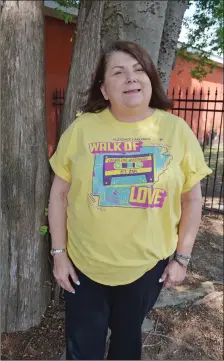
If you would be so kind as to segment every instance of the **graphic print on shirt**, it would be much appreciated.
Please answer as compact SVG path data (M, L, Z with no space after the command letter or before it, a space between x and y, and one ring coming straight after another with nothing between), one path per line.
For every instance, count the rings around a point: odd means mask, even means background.
M145 145L143 141L114 141L112 142L98 142L89 144L89 150L95 157L93 173L93 188L92 195L98 197L99 201L98 205L102 207L123 207L152 208L157 207L162 208L167 195L166 190L154 187L155 183L158 182L160 175L165 172L172 158L168 151L168 147L161 145L155 145L151 146Z

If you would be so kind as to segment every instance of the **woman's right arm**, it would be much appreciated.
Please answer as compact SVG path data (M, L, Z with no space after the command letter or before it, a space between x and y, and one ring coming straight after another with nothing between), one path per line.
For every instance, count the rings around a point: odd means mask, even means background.
M52 248L57 249L66 249L67 237L67 225L66 227L67 219L67 195L70 188L70 184L61 178L55 175L50 194L49 209L49 222L52 244ZM79 284L77 275L76 274L72 263L68 257L67 252L66 252L53 255L54 263L53 274L60 286L70 292L74 293L75 291L71 284L69 280L70 275L75 284Z

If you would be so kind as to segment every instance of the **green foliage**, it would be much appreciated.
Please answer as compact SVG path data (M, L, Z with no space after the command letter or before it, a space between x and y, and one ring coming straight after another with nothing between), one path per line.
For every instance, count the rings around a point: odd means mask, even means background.
M78 0L57 0L55 1L58 5L59 6L66 8L78 8L79 6L80 1Z
M49 229L47 225L44 225L40 227L39 234L42 236L44 236L48 234L49 233ZM44 212L46 217L48 216L48 207L47 209L46 207Z
M191 72L192 77L202 81L205 76L211 73L216 66L209 58L214 53L221 55L223 54L224 44L224 0L198 0L196 1L190 0L188 5L195 4L196 10L192 17L185 18L183 23L188 30L188 42L178 52L179 55L184 56L187 61L197 61L198 64ZM187 48L191 48L194 49L194 53L187 52Z
M188 44L196 48L201 52L204 53L217 53L220 55L222 55L224 47L224 0L196 0L198 1L193 1L196 7L196 10L191 19L187 19L187 21L183 24L189 28ZM190 4L193 2L191 0ZM190 25L193 24L193 27Z
M67 24L71 22L73 18L73 16L65 11L64 11L59 7L62 7L66 9L71 9L73 8L78 9L79 7L80 1L78 0L56 0L56 2L58 6L56 9L57 12L61 18Z
M39 232L41 236L46 236L44 235L48 234L48 227L45 225L40 227L40 231Z
M197 65L191 70L191 74L193 78L197 79L200 83L209 73L210 75L213 71L213 69L217 67L215 63L211 60L209 59L209 55L196 53L197 54L187 51L187 47L185 44L177 53L178 55L184 57L187 62L197 62Z
M197 79L201 82L208 74L212 73L212 71L214 67L209 67L207 68L199 64L200 65L195 66L193 70L191 72L192 77Z

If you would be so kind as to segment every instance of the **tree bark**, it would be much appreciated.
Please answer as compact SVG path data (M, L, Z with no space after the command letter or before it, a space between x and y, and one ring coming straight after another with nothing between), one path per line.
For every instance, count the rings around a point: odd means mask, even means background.
M1 21L2 81L2 120L1 129L2 173L1 185L2 195L1 203L2 221L1 269L2 289L2 317L1 321L2 331L10 332L27 329L38 324L50 298L50 266L47 255L49 246L45 239L39 235L39 228L46 223L44 212L48 202L49 182L49 168L47 156L45 108L44 49L44 20L42 10L42 1L3 1L1 12Z
M166 12L166 16L165 20L160 48L158 64L158 69L165 89L167 90L169 85L170 77L176 55L177 44L179 36L181 29L184 14L188 6L188 0L168 0L168 4Z
M59 136L60 136L76 117L76 113L82 106L86 98L83 93L87 91L91 83L91 80L99 57L101 45L101 27L103 16L104 1L98 0L81 0L78 18L77 32L76 37L69 74L68 82L60 127Z
M165 18L167 4L167 0L161 1L138 1L116 0L107 0L105 3L104 14L104 18L102 30L102 41L103 45L112 40L126 40L136 42L145 48L149 53L155 65L157 65L161 40L162 36Z

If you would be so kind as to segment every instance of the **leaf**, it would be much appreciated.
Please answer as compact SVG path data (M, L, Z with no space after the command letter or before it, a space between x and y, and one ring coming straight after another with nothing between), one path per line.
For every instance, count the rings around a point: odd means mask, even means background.
M45 216L48 216L48 208L45 208Z
M46 226L42 226L41 225L40 230L39 232L41 236L45 236L48 232L48 227Z

